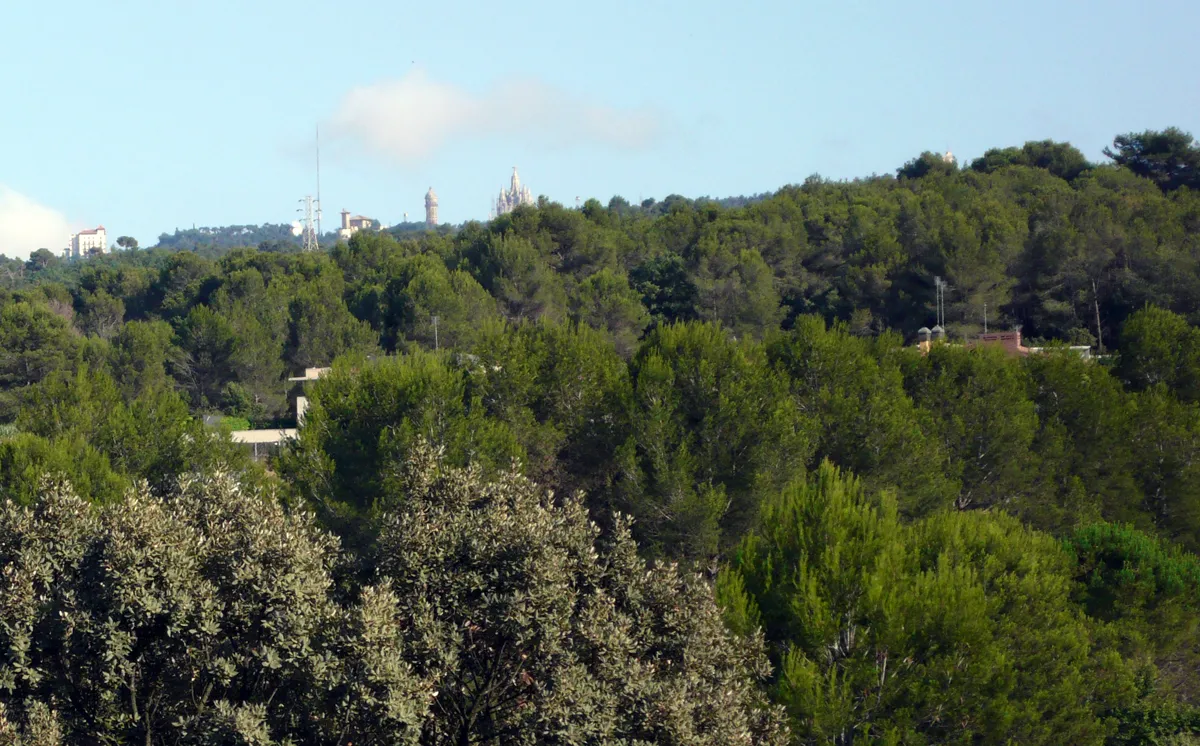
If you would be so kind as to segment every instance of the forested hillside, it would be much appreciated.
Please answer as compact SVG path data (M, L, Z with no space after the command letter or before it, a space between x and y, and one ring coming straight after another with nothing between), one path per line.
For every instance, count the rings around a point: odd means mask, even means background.
M163 233L159 237L155 248L178 251L185 250L215 259L230 249L252 247L264 251L296 251L302 248L302 238L293 231L292 225L282 224L254 225L194 228L182 230L177 229L171 234ZM391 235L400 236L423 233L427 230L424 222L408 222L394 225L387 229ZM337 231L332 231L319 236L319 243L331 247L339 238Z
M0 315L0 597L0 736L49 743L101 731L113 742L265 743L522 742L1188 744L1200 732L1200 191L1200 149L1178 130L1117 137L1107 165L1091 164L1071 145L1044 141L993 151L963 168L927 152L888 176L843 183L814 178L760 199L589 202L577 211L544 200L488 223L417 235L363 232L325 252L304 254L280 245L205 251L134 250L72 263L44 257L3 264ZM291 428L296 395L311 401L297 438L264 465L198 416ZM1018 328L1043 349L1023 357L972 343L986 317L989 330ZM917 349L916 329L935 325L935 276L946 281L946 342ZM325 365L333 370L303 390L287 376Z

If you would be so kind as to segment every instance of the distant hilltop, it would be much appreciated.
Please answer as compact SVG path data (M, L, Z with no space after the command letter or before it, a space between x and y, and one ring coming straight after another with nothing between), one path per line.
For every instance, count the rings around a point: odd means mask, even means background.
M177 229L172 233L162 233L157 240L157 248L176 250L195 250L203 248L223 250L242 247L258 247L277 250L301 247L302 243L301 237L296 235L292 225L266 223L259 225L242 225ZM411 232L415 233L427 230L426 224L422 221L413 223L401 223L387 229L395 234ZM320 245L331 246L339 240L339 231L330 231L320 236Z
M242 225L193 227L160 234L155 247L173 250L225 250L243 247L256 247L272 250L289 250L298 248L303 244L292 224L263 223ZM642 200L637 205L619 197L615 197L609 202L625 205L652 215L668 212L673 205L681 203L692 204L714 203L726 208L736 208L762 201L770 197L773 193L762 193L753 195L719 198L701 197L693 199L673 194L660 201L652 198ZM428 213L425 220L407 221L381 228L394 236L423 233L432 229L453 232L459 227L448 223L430 226ZM353 232L342 233L349 226L337 230L328 231L319 237L320 246L331 246ZM528 203L512 204L506 212Z

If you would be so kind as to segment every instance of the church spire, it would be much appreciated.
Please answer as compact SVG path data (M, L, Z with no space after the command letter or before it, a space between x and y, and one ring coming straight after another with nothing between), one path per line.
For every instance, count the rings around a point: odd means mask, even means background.
M518 169L514 166L509 188L501 190L495 206L495 215L501 215L510 212L520 206L525 205L533 205L534 201L531 190L526 186L521 185Z

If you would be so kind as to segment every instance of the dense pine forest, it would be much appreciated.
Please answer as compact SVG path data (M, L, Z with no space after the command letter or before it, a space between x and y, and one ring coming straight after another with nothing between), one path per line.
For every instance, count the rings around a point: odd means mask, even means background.
M966 165L926 152L889 175L841 183L817 178L754 198L589 201L576 210L549 201L456 229L363 231L321 253L301 253L285 233L250 247L213 241L190 252L170 243L67 262L42 251L0 269L0 744L158 743L1200 744L1200 146L1178 129L1118 136L1099 165L1068 144L1045 141L992 151ZM260 461L229 438L230 430L297 427L297 436ZM1020 330L1028 355L977 341L988 331ZM938 283L945 282L944 338L920 347L918 329L937 325ZM309 368L329 368L315 383L288 381Z

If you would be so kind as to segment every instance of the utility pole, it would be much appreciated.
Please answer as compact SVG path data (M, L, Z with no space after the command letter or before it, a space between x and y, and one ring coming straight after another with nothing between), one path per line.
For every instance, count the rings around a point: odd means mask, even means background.
M315 221L314 204L314 199L310 194L300 201L304 206L297 211L303 214L302 228L303 244L303 251L307 252L312 251L317 251L319 248L317 237L317 230Z
M438 315L433 315L432 319L434 327L435 337L435 351L440 349L439 343L438 332Z
M986 301L983 305L983 321L984 331L985 335L988 331L987 318L987 306Z

